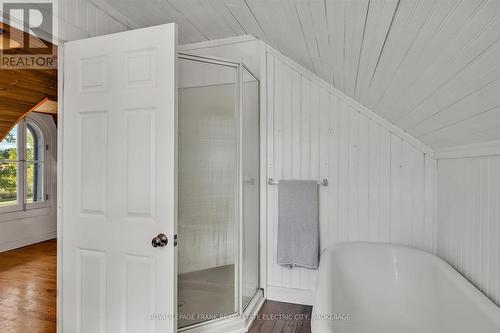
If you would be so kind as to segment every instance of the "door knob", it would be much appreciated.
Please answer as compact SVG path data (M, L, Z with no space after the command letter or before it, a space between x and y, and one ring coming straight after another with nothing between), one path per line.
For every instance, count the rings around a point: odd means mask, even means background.
M168 239L166 235L161 233L152 239L152 246L155 247L165 247L168 243Z

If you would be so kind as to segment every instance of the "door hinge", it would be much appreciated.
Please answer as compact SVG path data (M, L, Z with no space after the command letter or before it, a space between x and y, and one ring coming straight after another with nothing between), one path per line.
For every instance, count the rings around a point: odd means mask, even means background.
M46 151L50 150L49 149L49 145L47 143L45 147Z
M50 199L49 198L49 194L46 194L45 197L46 200Z
M177 240L178 238L177 234L175 234L174 237L174 246L177 246L178 244Z

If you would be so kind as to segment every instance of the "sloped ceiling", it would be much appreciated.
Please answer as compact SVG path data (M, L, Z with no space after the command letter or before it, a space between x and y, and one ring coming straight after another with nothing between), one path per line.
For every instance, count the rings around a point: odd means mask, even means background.
M47 100L57 100L57 69L21 69L15 70L2 68L0 71L0 141L5 136L16 123L30 112L41 103ZM0 31L4 32L10 30L10 35L11 39L22 42L23 33L0 22ZM15 54L18 50L10 50L11 54Z
M170 22L179 23L180 43L189 43L247 34L251 34L263 40L388 120L434 148L440 148L500 139L500 1L493 0L287 0L102 0L140 27Z

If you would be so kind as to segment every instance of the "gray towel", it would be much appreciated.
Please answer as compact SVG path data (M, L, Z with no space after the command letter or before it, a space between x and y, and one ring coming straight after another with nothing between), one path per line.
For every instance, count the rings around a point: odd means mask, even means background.
M318 269L319 253L319 232L318 211L319 207L318 198L318 186L316 181L288 180L281 180L279 183L279 211L278 234L278 264L291 268L295 266L299 266L314 269Z

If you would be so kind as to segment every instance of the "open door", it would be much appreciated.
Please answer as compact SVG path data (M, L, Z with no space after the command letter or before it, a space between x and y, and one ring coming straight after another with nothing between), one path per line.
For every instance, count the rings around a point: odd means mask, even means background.
M64 49L64 93L62 121L62 231L62 296L62 310L62 333L128 332L133 333L156 332L167 333L175 331L176 293L176 252L174 246L174 237L176 230L176 196L177 84L177 29L174 23L66 43Z

